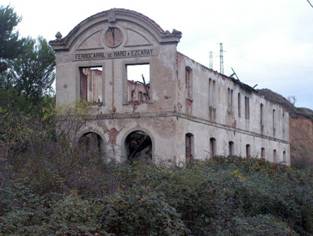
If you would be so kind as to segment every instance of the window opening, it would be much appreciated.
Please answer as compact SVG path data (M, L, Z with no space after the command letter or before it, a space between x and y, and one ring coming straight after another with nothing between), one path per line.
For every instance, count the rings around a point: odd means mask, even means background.
M80 74L80 95L81 101L85 101L89 103L95 103L99 104L103 102L103 68L100 66L94 66L92 67L83 67L79 68Z
M131 65L126 65L127 77L127 86L128 102L140 104L141 103L147 103L149 102L151 97L150 94L150 65L148 64L133 64Z
M245 96L245 119L249 119L250 117L250 111L249 102L249 98Z
M185 79L187 94L187 98L190 98L191 100L192 96L192 69L190 67L186 67L185 70Z

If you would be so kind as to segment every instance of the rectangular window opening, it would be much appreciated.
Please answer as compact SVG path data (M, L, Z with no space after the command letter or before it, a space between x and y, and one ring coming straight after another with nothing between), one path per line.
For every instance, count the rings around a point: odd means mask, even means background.
M275 109L273 109L272 116L273 131L273 135L275 138L276 132L275 117Z
M282 117L282 136L284 140L285 137L285 112L283 112Z
M240 119L241 115L241 96L239 92L238 94L238 116Z
M127 90L128 102L140 104L141 103L147 103L151 100L150 87L150 64L129 64L131 65L126 65L127 81Z
M249 119L250 117L250 108L249 101L249 97L246 97L245 95L245 119Z
M264 120L263 115L264 106L261 102L260 107L260 127L262 135L264 131L264 129L263 118Z
M192 79L192 69L190 67L186 67L185 70L185 81L187 93L187 97L188 99L192 99L193 94Z
M233 90L229 88L228 89L228 100L227 98L228 102L228 112L231 113L232 113L233 109Z
M210 77L209 82L208 88L209 86L208 91L208 103L210 107L212 104L212 96L213 98L212 93L212 80Z
M215 104L216 96L216 81L210 78L209 81L209 120L213 122L215 122L216 118L216 108Z
M103 101L103 70L102 66L94 66L90 67L81 67L79 68L80 78L80 97L81 101L83 101L94 104L101 104Z

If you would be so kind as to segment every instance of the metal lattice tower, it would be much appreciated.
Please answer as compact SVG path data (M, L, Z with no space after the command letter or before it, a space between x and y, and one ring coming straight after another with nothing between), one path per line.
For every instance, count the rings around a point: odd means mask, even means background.
M220 73L223 74L224 74L224 60L223 51L224 53L223 48L223 43L220 43Z

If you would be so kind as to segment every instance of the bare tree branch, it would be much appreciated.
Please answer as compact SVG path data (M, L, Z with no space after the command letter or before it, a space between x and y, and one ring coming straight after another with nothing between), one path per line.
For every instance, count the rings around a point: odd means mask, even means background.
M307 0L307 1L312 8L313 8L313 4L309 1L311 0Z

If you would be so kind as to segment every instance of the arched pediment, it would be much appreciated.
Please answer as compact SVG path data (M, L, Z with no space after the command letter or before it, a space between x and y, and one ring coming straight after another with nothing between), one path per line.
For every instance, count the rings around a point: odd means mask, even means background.
M154 41L160 44L177 44L181 37L181 32L174 30L170 33L169 31L164 31L159 25L149 18L137 12L125 9L109 9L111 10L104 11L89 17L80 23L64 38L57 38L56 40L50 41L51 46L57 51L68 51L80 40L86 32L91 31L95 27L99 27L99 25L106 25L106 29L115 28L113 27L121 22L124 22L135 25L139 28L148 33L150 37L154 39ZM124 46L137 46L131 41L138 41L139 45L148 45L152 43L142 34L138 30L130 29L125 29L124 32L128 37ZM92 32L90 36L84 38L77 47L82 49L96 47L100 47L99 40L87 40L87 38L93 37L95 38L103 36L105 34L98 31Z

